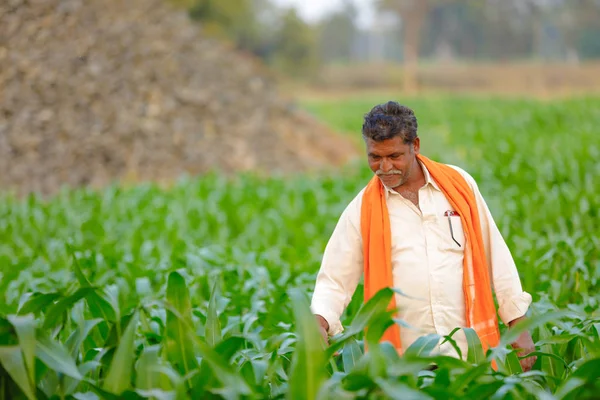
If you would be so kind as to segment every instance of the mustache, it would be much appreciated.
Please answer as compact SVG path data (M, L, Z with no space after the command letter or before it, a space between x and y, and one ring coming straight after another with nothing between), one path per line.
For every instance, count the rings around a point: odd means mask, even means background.
M377 176L397 175L401 175L404 173L400 170L392 170L388 172L384 172L381 170L376 171L376 173Z

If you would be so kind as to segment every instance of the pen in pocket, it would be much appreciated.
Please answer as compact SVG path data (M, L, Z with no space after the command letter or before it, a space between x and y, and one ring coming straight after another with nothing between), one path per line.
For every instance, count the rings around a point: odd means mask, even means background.
M453 233L453 229L451 219L452 216L459 216L459 214L455 211L447 210L444 214L444 216L447 216L448 220L449 227L451 236L453 241L460 247L461 247L461 245L455 238Z

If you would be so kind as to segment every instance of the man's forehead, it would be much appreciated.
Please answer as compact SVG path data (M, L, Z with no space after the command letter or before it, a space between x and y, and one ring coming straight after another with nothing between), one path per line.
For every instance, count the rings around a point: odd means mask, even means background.
M392 152L402 151L408 149L409 145L404 143L402 137L394 137L394 138L381 141L375 141L371 139L367 139L367 150L373 153L388 152Z

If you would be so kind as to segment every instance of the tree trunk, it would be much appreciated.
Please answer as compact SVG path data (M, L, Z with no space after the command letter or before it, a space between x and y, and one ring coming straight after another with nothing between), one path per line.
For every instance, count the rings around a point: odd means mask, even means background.
M402 19L404 36L404 91L408 93L414 93L418 91L418 75L419 53L421 38L421 31L429 10L429 4L428 0L413 0L402 3L399 10Z

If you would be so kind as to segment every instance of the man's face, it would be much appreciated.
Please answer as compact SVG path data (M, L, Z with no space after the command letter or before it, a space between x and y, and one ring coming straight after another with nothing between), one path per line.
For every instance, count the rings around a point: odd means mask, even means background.
M384 185L392 189L396 188L404 184L410 176L414 166L416 155L419 153L420 145L419 137L411 144L405 144L400 136L396 137L377 142L371 139L366 139L366 143L368 158L368 162L371 169L381 180Z

